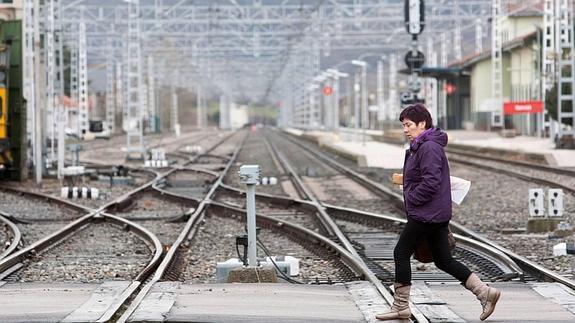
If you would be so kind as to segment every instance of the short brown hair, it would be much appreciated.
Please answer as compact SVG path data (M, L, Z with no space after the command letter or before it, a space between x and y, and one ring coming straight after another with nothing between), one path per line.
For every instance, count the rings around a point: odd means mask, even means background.
M417 103L406 106L400 114L399 121L403 122L404 119L408 119L412 121L417 124L423 121L426 122L426 129L432 128L433 126L432 118L427 108L424 104L420 103Z

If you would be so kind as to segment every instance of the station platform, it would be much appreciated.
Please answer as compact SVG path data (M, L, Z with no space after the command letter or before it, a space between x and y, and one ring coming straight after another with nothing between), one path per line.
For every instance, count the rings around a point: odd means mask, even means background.
M268 284L187 284L179 282L162 282L156 283L129 317L127 322L275 322L279 323L328 322L378 322L374 315L385 311L389 308L370 283L362 281L336 285L297 285L284 283ZM115 281L97 284L6 283L0 286L0 322L105 322L111 320L110 316L131 293L136 282ZM575 322L575 293L555 283L526 283L514 281L490 283L503 292L494 314L489 318L489 322ZM479 322L481 306L475 296L457 283L423 282L414 282L411 293L412 305L431 322Z
M368 130L364 131L347 128L341 128L334 132L322 131L305 131L289 128L283 130L289 133L318 143L321 147L332 151L349 159L354 160L362 167L374 167L390 169L402 169L407 141L404 140L401 130L394 130L393 136L386 136L382 130ZM541 138L525 136L518 136L511 138L505 138L494 132L459 130L448 130L449 142L447 147L476 151L505 152L523 156L525 160L536 159L548 165L560 167L575 167L575 150L563 149L554 149L554 143L548 138Z

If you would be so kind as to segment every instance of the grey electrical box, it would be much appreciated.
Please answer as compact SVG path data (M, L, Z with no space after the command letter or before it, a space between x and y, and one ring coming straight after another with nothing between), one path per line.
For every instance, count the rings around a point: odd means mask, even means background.
M240 178L240 183L247 184L258 184L260 180L260 169L259 165L242 165L238 173Z
M563 215L563 198L564 194L562 189L549 189L548 192L548 213L549 217L562 217Z
M543 189L537 188L539 189L529 189L529 215L532 217L541 217L545 216L544 203L544 194Z

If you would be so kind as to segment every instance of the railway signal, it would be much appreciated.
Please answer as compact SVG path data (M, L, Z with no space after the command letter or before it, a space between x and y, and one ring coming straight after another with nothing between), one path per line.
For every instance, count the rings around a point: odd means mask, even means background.
M424 54L420 51L411 51L407 53L406 54L404 58L404 59L407 66L410 70L410 71L417 70L421 69L425 62L425 58Z
M404 10L405 24L408 33L412 35L419 35L423 30L425 25L424 8L424 0L405 0L404 4L405 4Z
M418 79L418 71L420 71L425 62L425 57L423 53L418 50L418 36L423 31L425 24L424 12L425 8L423 0L405 0L404 13L404 20L407 31L412 37L412 49L406 53L404 60L411 73L408 83L409 85L410 95L402 93L401 100L401 105L409 104L421 101L417 99L417 93L421 90L421 85Z

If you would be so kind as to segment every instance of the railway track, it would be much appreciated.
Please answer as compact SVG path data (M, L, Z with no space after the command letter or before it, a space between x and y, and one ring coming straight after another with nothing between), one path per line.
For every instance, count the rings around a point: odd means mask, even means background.
M486 244L484 245L493 251L504 255L515 263L516 273L509 273L497 279L509 279L513 278L532 279L539 279L543 281L553 281L558 282L572 289L575 289L575 285L573 281L567 278L539 265L535 262L508 249L477 233L452 220L451 224L453 232L461 234L456 236L460 241L462 237ZM347 168L324 154L317 152L318 149L310 148L310 144L300 144L300 147L311 153L317 153L318 157L321 156L322 160L328 163L334 167ZM382 192L390 192L390 190L375 183L369 184L370 180L363 176L359 175L358 179L363 182L367 182L372 188L383 188ZM395 196L398 201L402 201L401 194L391 191L390 196ZM349 170L348 174L353 174L354 170ZM292 137L291 141L296 141Z
M0 246L2 246L2 250L0 253L0 260L4 258L8 255L15 251L21 241L22 236L20 231L18 227L14 222L7 218L5 214L0 213L0 225L1 229L0 234Z
M143 228L128 221L109 215L102 214L93 210L72 203L36 193L18 193L22 195L29 195L36 199L41 198L59 206L74 209L83 215L75 217L59 218L52 213L43 213L44 217L36 218L21 219L19 221L48 223L55 222L56 231L48 235L43 231L44 237L30 242L20 249L7 256L0 261L0 276L2 280L11 281L45 281L90 282L114 279L135 279L151 267L151 261L158 258L161 251L160 244L154 236ZM128 257L120 250L136 250L132 257ZM147 255L155 249L159 251L153 256ZM24 237L29 228L25 226ZM128 244L132 248L121 248ZM120 249L117 244L123 244Z
M23 192L4 186L3 191L13 191L14 196L27 195L51 204L58 204L59 209L63 206L77 210L79 214L74 214L59 220L50 219L50 215L58 214L62 212L43 212L45 223L57 221L64 222L55 224L57 230L34 241L18 250L11 248L11 253L0 260L0 280L10 281L95 282L120 279L132 282L117 304L105 314L102 320L112 319L116 312L121 311L122 304L129 301L130 295L156 270L164 252L162 242L151 232L138 223L105 212L122 205L133 196L152 189L153 185L175 172L176 167L156 176L156 178L94 209L44 194ZM41 203L30 203L29 198L25 198L20 202L24 205L44 205ZM19 206L11 201L7 203L13 206Z
M575 170L561 168L515 160L499 158L491 156L483 156L475 153L462 151L457 149L448 149L448 157L450 161L496 172L501 174L505 174L531 182L543 185L562 189L571 194L575 194Z
M178 238L167 253L158 269L150 281L145 285L129 307L118 320L124 323L150 289L153 283L163 280L178 279L187 268L189 263L194 263L188 252L194 248L202 248L193 246L193 241L213 241L207 245L213 246L214 241L224 242L227 240L222 238L222 234L229 234L230 230L218 231L222 225L201 228L198 224L207 222L211 217L229 215L236 219L235 229L231 221L224 221L232 228L231 232L243 228L245 210L216 202L212 199L222 183L224 177L230 170L242 146L241 144L235 151L218 179L190 217ZM258 215L258 224L264 230L278 230L284 234L288 233L290 239L305 239L307 248L319 248L335 262L334 266L345 272L345 276L356 277L365 277L373 274L362 263L347 250L331 240L320 234L292 223L279 221L275 218L264 215ZM270 241L279 241L285 246L288 242L281 242L281 236L276 236L267 232L266 236L272 237ZM190 279L203 279L201 277L190 275L187 270L184 276ZM206 238L214 235L219 238L212 240ZM382 292L387 294L387 298L392 299L382 286ZM320 251L311 249L312 253L320 254ZM335 253L339 259L333 259ZM377 284L377 279L372 281ZM298 254L303 253L299 249Z
M381 219L366 219L357 215L353 207L337 210L337 218L329 212L326 212L336 219L336 223L352 241L355 247L362 251L362 256L385 283L393 283L392 271L393 265L392 251L398 238L400 228L394 222L388 223L382 223ZM474 249L467 245L466 248L460 247L453 254L475 271L481 274L487 279L514 276L514 264L508 259L501 260L491 254L491 250L485 246L474 246ZM414 263L414 267L419 269L414 275L414 279L448 281L453 279L437 269L429 268L435 266L419 266ZM334 168L342 170L347 177L355 173L324 158ZM391 220L396 219L397 215L392 213L387 215ZM292 174L292 177L297 177L297 174ZM325 208L325 202L321 204ZM376 213L365 213L374 215Z
M26 272L21 269L26 262L34 262L38 256L46 256L46 263L56 260L56 254L68 245L79 246L96 234L93 229L99 226L111 226L119 229L123 238L127 239L126 231L142 242L137 248L145 247L147 253L140 250L137 265L121 265L133 269L131 273L122 273L120 277L134 281L133 294L126 296L110 317L121 322L125 322L154 284L160 281L183 281L191 283L208 283L216 281L214 262L236 257L235 236L243 233L245 220L245 191L236 184L235 171L240 163L257 163L253 156L271 161L270 170L288 184L274 188L258 187L257 206L257 225L261 227L260 240L274 255L291 255L301 259L301 276L297 278L303 283L324 284L362 280L370 280L389 303L393 299L384 286L392 282L392 250L404 220L398 214L397 206L402 204L398 193L308 147L295 146L306 151L294 161L291 145L296 145L294 141L277 133L265 133L266 139L235 136L225 138L204 153L189 156L189 161L162 171L152 180L95 209L78 206L84 213L56 232L12 254L0 262L0 273L8 278L26 280ZM562 282L560 276L551 274L484 238L476 237L472 231L454 224L458 244L455 255L483 277L490 280L537 279ZM325 186L348 186L346 191L330 190L330 194L350 194L360 187L369 194L367 201L380 200L367 208L360 202L354 204L338 198L322 199L316 184L322 180L310 181L309 168L300 165L314 166L317 175L327 165ZM414 279L444 281L453 280L430 266L425 266L414 272ZM428 321L418 312L414 312L415 318L419 323ZM72 251L70 257L86 263L83 258ZM218 167L206 166L206 162L218 162ZM283 187L293 187L293 192L285 193ZM264 149L255 154L249 149ZM32 273L43 270L29 267ZM332 182L335 177L345 182ZM104 273L94 276L108 278ZM124 260L125 256L120 253L117 257ZM30 280L43 280L35 276ZM244 146L244 140L251 143Z

